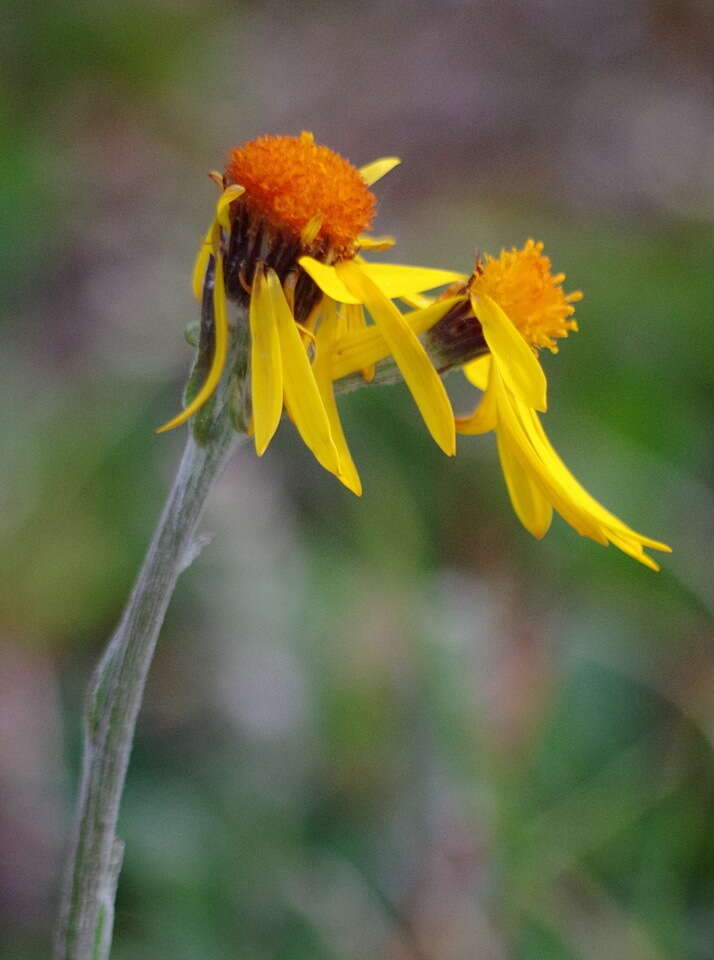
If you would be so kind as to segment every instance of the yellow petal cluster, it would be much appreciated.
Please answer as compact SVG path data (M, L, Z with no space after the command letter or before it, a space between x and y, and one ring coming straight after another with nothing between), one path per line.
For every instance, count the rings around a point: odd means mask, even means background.
M365 261L359 251L388 249L394 238L365 236L376 202L368 188L400 162L394 156L378 159L359 170L303 132L299 137L263 137L233 151L224 175L211 174L221 190L213 218L197 256L192 281L194 294L212 309L214 350L207 378L193 400L158 432L184 424L209 400L221 379L229 351L228 296L245 306L249 331L250 427L258 457L265 453L285 414L320 464L359 496L362 486L344 434L335 398L335 382L358 371L367 383L374 377L376 364L391 355L434 441L446 455L454 455L456 433L471 435L494 431L506 484L517 517L536 538L546 535L555 509L579 534L616 547L653 569L659 568L645 548L668 552L670 547L636 532L595 500L567 469L547 438L538 414L547 411L547 382L537 354L542 347L557 353L557 340L577 329L573 305L583 294L563 292L564 273L554 273L541 243L529 239L524 246L479 259L470 278L453 271ZM426 350L424 337L437 334L449 345L448 364L438 361L442 370L456 362L483 396L471 414L455 418L445 387ZM437 300L424 294L441 287L449 287ZM476 349L489 353L464 364Z
M542 538L549 529L554 509L579 533L604 545L610 543L655 571L660 568L644 548L670 552L668 545L641 535L603 507L578 482L554 450L544 430L537 411L545 412L545 378L533 348L544 345L554 350L553 336L563 336L575 328L570 303L582 295L562 294L563 274L550 275L550 262L542 257L542 245L529 240L523 250L504 252L499 259L488 258L486 271L477 270L469 285L472 309L481 323L490 354L464 366L466 377L484 392L481 402L469 416L456 418L457 432L470 435L495 431L501 465L513 508L523 524L535 537ZM503 299L500 305L485 292L485 288ZM505 307L509 305L516 317L508 316ZM514 291L508 285L509 276L514 280Z
M437 445L449 456L455 453L455 423L447 393L418 336L393 303L392 298L414 295L465 278L457 272L399 265L367 263L358 255L346 256L331 265L307 254L297 257L293 267L307 273L321 294L309 321L317 336L296 322L289 294L295 286L281 280L275 270L259 260L253 266L249 297L251 426L257 454L263 456L285 412L319 463L359 496L361 484L340 423L333 389L333 360L337 344L346 338L373 337L373 348L359 368L367 380L372 375L376 361L391 352ZM314 175L307 178L308 192L295 171L300 167L295 157L289 175L281 167L269 186L257 176L253 154L285 153L291 146L301 154L317 151L320 164L326 159L307 134L297 138L280 138L277 145L264 138L252 144L246 161L245 151L233 151L230 168L231 177L248 168L248 188L234 183L224 187L194 267L192 285L195 297L201 298L209 264L214 263L212 300L215 335L214 356L205 384L183 411L159 429L159 433L174 428L189 420L214 393L227 358L228 328L224 264L232 229L231 212L241 203L269 205L272 220L283 206L291 212L284 226L287 234L299 233L307 244L329 226L329 236L339 235L341 249L388 246L391 238L379 238L372 244L360 234L351 239L344 231L346 221L361 230L362 221L354 218L354 196L361 196L348 181L350 204L339 211L332 197L329 221L318 208L312 217L307 201L317 195ZM368 187L400 162L395 158L382 158L355 172ZM296 184L304 193L282 203L274 182ZM343 175L346 160L332 161ZM430 312L434 322L446 306ZM365 310L372 317L373 325L367 325Z

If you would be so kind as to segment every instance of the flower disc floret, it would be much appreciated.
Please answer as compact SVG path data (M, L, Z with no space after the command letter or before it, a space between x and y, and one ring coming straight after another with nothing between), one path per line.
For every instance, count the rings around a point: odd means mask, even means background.
M566 294L561 287L566 277L564 273L553 274L550 259L543 255L543 243L529 239L522 249L502 250L498 258L488 255L478 265L471 283L471 291L475 294L486 294L498 304L530 345L537 348L547 348L554 353L559 352L555 338L566 337L569 331L577 331L577 323L572 317L575 311L572 304L582 299L580 290Z

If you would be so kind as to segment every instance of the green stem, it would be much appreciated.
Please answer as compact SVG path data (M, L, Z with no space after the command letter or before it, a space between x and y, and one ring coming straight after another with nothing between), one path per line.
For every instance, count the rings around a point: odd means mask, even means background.
M138 714L158 635L179 575L192 561L198 550L195 533L211 486L239 439L226 415L211 442L199 446L190 433L177 475L121 621L96 670L90 687L85 716L85 747L73 847L74 851L60 917L56 954L57 960L104 960L109 955L116 883L121 863L122 845L114 833Z
M85 714L85 747L71 857L60 913L55 952L56 960L107 960L111 944L115 891L124 847L115 834L117 819L137 718L159 631L180 573L191 563L200 548L195 533L210 489L240 438L230 421L226 403L222 403L203 444L199 444L190 431L180 467L119 626L110 641L90 685Z

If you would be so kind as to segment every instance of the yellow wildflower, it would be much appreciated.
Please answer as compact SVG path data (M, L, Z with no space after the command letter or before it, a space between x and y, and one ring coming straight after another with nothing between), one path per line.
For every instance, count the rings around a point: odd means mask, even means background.
M232 151L223 174L211 174L221 190L214 217L199 252L193 275L194 296L201 298L207 289L212 299L215 343L211 368L200 391L182 412L159 430L169 430L185 422L209 400L220 381L228 354L230 333L227 300L237 304L247 315L250 338L249 366L252 427L257 455L265 453L285 409L318 461L357 494L362 490L339 421L332 390L329 350L342 331L365 328L365 306L388 346L434 439L449 456L455 452L454 420L448 396L418 337L390 300L417 294L461 278L451 271L364 262L359 250L383 249L393 243L392 239L366 237L377 203L369 187L399 162L396 158L382 158L358 170L339 154L315 143L311 133L298 136L263 136ZM364 376L369 377L371 368L365 363Z
M581 292L563 293L564 274L552 275L550 261L542 253L543 245L529 240L522 250L503 251L498 258L489 257L478 263L464 290L475 318L480 324L489 354L464 365L466 377L484 392L482 399L471 415L456 418L457 433L478 434L495 430L502 468L514 510L526 528L539 539L549 530L553 508L578 532L604 545L610 543L654 570L660 569L643 547L670 552L667 545L637 533L597 502L576 480L554 450L536 413L546 411L546 379L537 357L537 349L544 346L557 353L556 338L567 336L568 332L577 328L572 304L581 298Z

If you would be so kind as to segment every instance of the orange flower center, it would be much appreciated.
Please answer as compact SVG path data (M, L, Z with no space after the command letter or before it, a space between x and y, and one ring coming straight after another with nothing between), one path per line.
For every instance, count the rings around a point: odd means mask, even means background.
M550 259L542 255L543 243L529 239L522 249L502 250L498 258L488 256L479 263L471 281L471 288L476 293L484 293L496 301L529 343L536 348L546 347L554 353L559 350L554 338L566 337L569 331L577 331L577 323L572 317L575 311L572 303L582 300L582 293L577 291L567 294L562 289L565 273L553 274Z
M376 201L357 170L344 158L326 147L315 144L311 134L304 132L297 137L283 136L263 136L232 150L225 171L225 183L242 185L247 191L239 203L248 205L252 213L266 220L275 228L312 241L322 242L338 256L351 255L359 234L369 227L374 216Z

